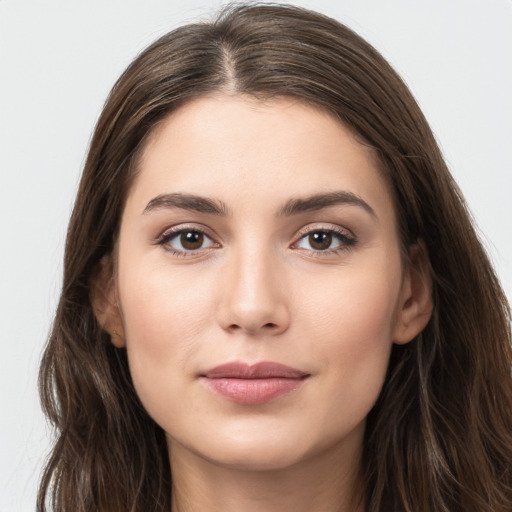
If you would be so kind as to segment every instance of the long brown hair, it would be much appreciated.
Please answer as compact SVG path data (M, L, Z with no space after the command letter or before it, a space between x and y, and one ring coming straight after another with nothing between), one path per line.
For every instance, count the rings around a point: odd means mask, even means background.
M512 508L512 359L509 307L488 259L476 235L462 197L447 168L429 126L408 89L380 54L351 30L328 17L297 7L264 4L229 6L212 22L184 26L162 37L137 57L116 83L104 107L92 140L67 235L62 295L40 369L40 390L44 409L56 430L56 441L43 475L38 499L38 511L170 512L171 478L164 432L145 412L132 385L125 350L115 348L97 322L90 302L90 284L103 256L112 252L128 187L137 171L137 159L152 128L181 104L212 91L247 94L260 98L283 96L295 98L329 111L377 152L384 173L393 187L404 249L421 238L429 254L433 284L434 312L425 330L409 344L393 347L387 377L380 398L368 417L363 457L367 512L437 512L510 512Z

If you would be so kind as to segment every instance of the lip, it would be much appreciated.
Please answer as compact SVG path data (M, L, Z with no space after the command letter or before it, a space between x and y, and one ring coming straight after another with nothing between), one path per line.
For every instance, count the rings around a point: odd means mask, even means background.
M210 369L201 376L208 388L216 394L221 396L229 401L247 405L263 404L276 399L300 387L309 375L303 371L277 363L264 361L251 365L241 362L230 362Z

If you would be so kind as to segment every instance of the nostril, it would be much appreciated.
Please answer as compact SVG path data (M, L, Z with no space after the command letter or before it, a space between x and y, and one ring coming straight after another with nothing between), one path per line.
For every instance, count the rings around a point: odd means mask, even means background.
M260 329L270 330L274 330L278 328L278 324L270 322L260 326L246 326L242 327L241 325L234 323L230 325L228 329L232 331L244 330L248 332L254 333L258 331Z

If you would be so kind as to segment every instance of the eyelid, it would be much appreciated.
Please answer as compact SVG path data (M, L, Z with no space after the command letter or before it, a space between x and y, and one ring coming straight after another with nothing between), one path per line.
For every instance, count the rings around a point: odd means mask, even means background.
M179 256L190 256L207 251L213 248L218 248L222 245L216 240L216 236L211 234L211 230L202 224L186 223L167 227L154 239L154 244L163 246L165 250ZM175 249L168 245L167 243L179 235L179 234L188 231L194 231L202 234L212 242L211 246L194 250L185 250Z
M358 242L356 235L349 229L336 224L326 223L314 223L306 226L297 231L293 238L294 242L289 247L293 249L299 249L313 254L317 256L327 255L350 249ZM154 244L163 246L164 249L178 256L191 256L208 251L214 248L219 248L223 246L217 241L218 237L211 233L211 229L201 224L191 223L184 223L166 227L154 240ZM210 246L193 250L182 250L173 248L167 243L171 240L186 231L195 231L201 233L213 243ZM338 237L340 244L332 249L319 250L296 247L299 242L312 233L321 231L331 233Z
M170 234L177 233L188 230L193 231L197 231L203 233L209 237L213 238L217 237L212 233L212 230L205 225L200 223L188 222L180 223L174 225L168 226L161 230L159 234L155 237L155 241L157 241L165 236Z
M291 248L303 250L319 256L332 254L338 252L351 249L358 241L356 236L350 229L334 224L317 224L311 224L300 229L294 237L295 241L291 244ZM331 249L319 250L299 248L297 244L307 236L315 232L323 232L332 233L342 240L339 246Z
M312 232L319 231L331 231L347 237L348 238L356 238L353 232L349 229L340 225L331 223L324 223L319 222L315 223L312 223L305 226L298 230L293 238L299 238L303 236Z

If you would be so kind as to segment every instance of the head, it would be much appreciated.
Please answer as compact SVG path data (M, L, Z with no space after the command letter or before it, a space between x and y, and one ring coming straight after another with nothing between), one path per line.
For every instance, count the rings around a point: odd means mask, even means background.
M412 303L417 306L413 322L395 322L382 356L386 360L364 420L362 466L369 510L388 506L414 510L471 502L462 484L453 492L453 481L482 481L482 473L493 471L484 460L501 457L499 448L481 440L487 418L504 426L507 420L492 408L492 397L502 393L503 381L510 372L510 346L502 341L508 337L506 302L473 228L464 202L446 167L427 122L406 86L376 50L346 27L322 15L294 7L264 5L229 8L214 22L184 26L159 39L132 63L113 88L94 133L69 228L66 249L63 292L40 376L46 411L62 432L42 484L45 490L52 477L81 485L79 475L89 475L89 493L80 494L70 485L55 490L56 499L82 506L78 500L90 499L100 511L134 503L143 511L157 495L165 511L171 494L166 434L147 411L147 404L133 380L126 348L129 304L123 298L122 269L124 240L123 227L137 192L147 176L148 163L174 123L188 123L191 117L220 114L240 119L240 110L228 110L236 104L245 111L244 120L292 112L288 128L297 120L318 121L322 128L337 133L363 156L381 193L394 235L395 306L388 316L394 320ZM264 324L280 328L288 321L276 308ZM308 181L291 196L306 195ZM467 442L475 447L473 455L467 455ZM458 447L456 462L449 452ZM111 474L119 475L119 482L109 480Z

